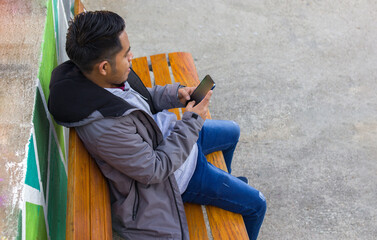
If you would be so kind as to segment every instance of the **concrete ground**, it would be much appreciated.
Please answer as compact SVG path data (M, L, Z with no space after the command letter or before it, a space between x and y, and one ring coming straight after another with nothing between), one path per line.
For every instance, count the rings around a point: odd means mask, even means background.
M251 185L262 191L268 200L268 210L260 234L260 239L376 239L377 235L377 118L377 70L375 66L377 59L375 39L377 39L376 17L377 5L372 1L306 1L302 0L286 1L220 1L118 0L83 0L88 10L106 9L114 11L126 18L129 37L135 57L177 51L192 52L200 79L206 74L211 74L217 84L211 103L211 118L234 120L238 122L242 130L240 142L234 157L233 174L248 176ZM28 59L22 51L15 55L12 51L18 52L20 47L8 48L3 41L7 38L2 27L1 32L1 165L7 165L15 155L22 159L29 134L28 130L34 94L27 90L22 91L12 82L19 81L21 86L33 86L36 73L38 55L42 30L34 30L35 34L29 33L30 29L23 29L24 41L30 41ZM3 175L3 168L0 178L1 191L12 191L11 183ZM32 9L27 18L42 11L41 7ZM15 69L21 78L15 78L7 69ZM20 73L22 66L28 66L28 71ZM36 17L41 25L44 18ZM33 27L33 21L25 23ZM15 63L11 67L5 63Z

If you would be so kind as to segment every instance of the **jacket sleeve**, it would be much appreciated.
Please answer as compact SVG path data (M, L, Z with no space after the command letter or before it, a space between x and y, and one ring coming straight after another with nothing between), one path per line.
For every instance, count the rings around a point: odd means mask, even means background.
M177 122L173 130L169 136L158 144L155 150L142 136L138 131L143 131L144 128L137 129L137 124L142 124L142 122L135 124L135 121L142 121L138 118L125 118L98 139L96 151L100 158L124 174L137 181L147 185L161 182L165 180L179 168L187 158L198 138L199 132L204 122L202 118L190 112L185 112L181 120Z
M185 106L183 104L179 102L178 95L178 89L180 84L179 83L175 83L173 84L169 84L162 86L156 85L153 87L148 89L152 97L152 101L155 108L157 112L167 109L183 107Z

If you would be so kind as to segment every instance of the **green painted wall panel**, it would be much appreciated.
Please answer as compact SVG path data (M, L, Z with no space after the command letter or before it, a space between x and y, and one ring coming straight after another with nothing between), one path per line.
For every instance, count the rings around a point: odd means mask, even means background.
M54 0L52 1L53 7L53 11L55 15L59 14L58 13L58 0ZM56 29L57 30L59 25L58 20L60 19L56 16L54 18L54 29ZM56 37L55 35L56 39L56 43L59 47L59 33L60 35L59 31L55 31Z
M63 157L66 158L64 137L64 128L56 123L54 119L53 122L53 123L55 131L56 132L60 147L62 150ZM51 118L53 119L52 115Z
M66 0L46 0L47 12L42 47L41 45L42 57L40 63L38 75L40 87L36 90L33 118L34 131L29 141L29 148L27 162L27 169L25 179L25 184L31 186L25 194L32 196L37 195L38 205L26 201L23 209L24 215L20 210L17 239L65 239L65 231L67 192L67 178L64 165L66 157L65 153L64 128L56 124L55 121L50 122L50 116L44 104L47 100L49 95L49 85L52 70L57 66L57 50L56 37L59 31L56 27L60 26L59 20L59 16L54 16L53 9L57 13L59 3L65 7L69 6ZM44 199L40 195L41 187L43 189ZM48 206L47 212L45 217L44 210ZM47 196L47 182L49 187ZM26 233L23 237L23 229ZM38 170L39 172L40 180L38 177ZM29 198L25 199L34 199L33 197Z
M33 116L34 132L36 140L37 146L37 152L39 160L39 167L41 180L43 187L45 196L46 198L47 169L48 165L47 159L48 161L48 156L49 134L49 129L50 127L42 101L42 97L40 93L37 88L36 94L34 110Z
M49 86L51 74L53 70L57 65L57 60L56 43L55 38L60 33L54 29L58 27L58 18L53 19L53 8L56 14L57 12L58 0L48 1L48 6L43 44L42 45L42 59L40 65L39 72L38 76L47 102L49 94ZM63 155L65 159L65 148L63 131L63 127L58 125L54 121L54 127L57 134L59 140L59 144L62 149Z
M67 178L63 164L58 150L58 146L53 136L51 136L50 163L50 172L55 174L50 174L49 178L49 182L50 186L55 186L49 188L48 205L48 213L49 231L51 239L65 239L66 214L67 192Z
M36 240L34 239L43 240L47 240L47 233L46 229L44 213L43 208L42 206L26 202L26 224L25 222L26 228L26 239L31 239Z
M29 148L27 160L27 170L25 180L25 184L26 184L38 190L40 190L39 182L38 171L36 161L33 136L32 134L29 141Z
M44 36L44 40L42 46L42 59L40 65L38 76L45 96L46 101L49 95L49 86L51 74L52 70L57 66L57 60L56 49L55 36L53 16L52 7L52 1L48 1L48 5L46 23Z

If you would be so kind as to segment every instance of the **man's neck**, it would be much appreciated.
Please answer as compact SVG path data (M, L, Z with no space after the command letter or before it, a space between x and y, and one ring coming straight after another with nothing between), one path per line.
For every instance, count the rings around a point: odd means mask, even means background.
M104 85L105 81L102 81L102 76L98 76L98 74L95 74L93 70L91 73L83 72L83 75L88 79L97 85L103 88L109 88L112 86L108 86L106 85L105 83Z

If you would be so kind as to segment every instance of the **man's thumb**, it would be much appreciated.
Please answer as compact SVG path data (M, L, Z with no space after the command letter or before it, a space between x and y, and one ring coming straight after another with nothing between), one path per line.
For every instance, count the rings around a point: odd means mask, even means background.
M195 101L193 101L195 100L191 101L187 104L186 108L189 107L189 108L193 108L195 104Z

